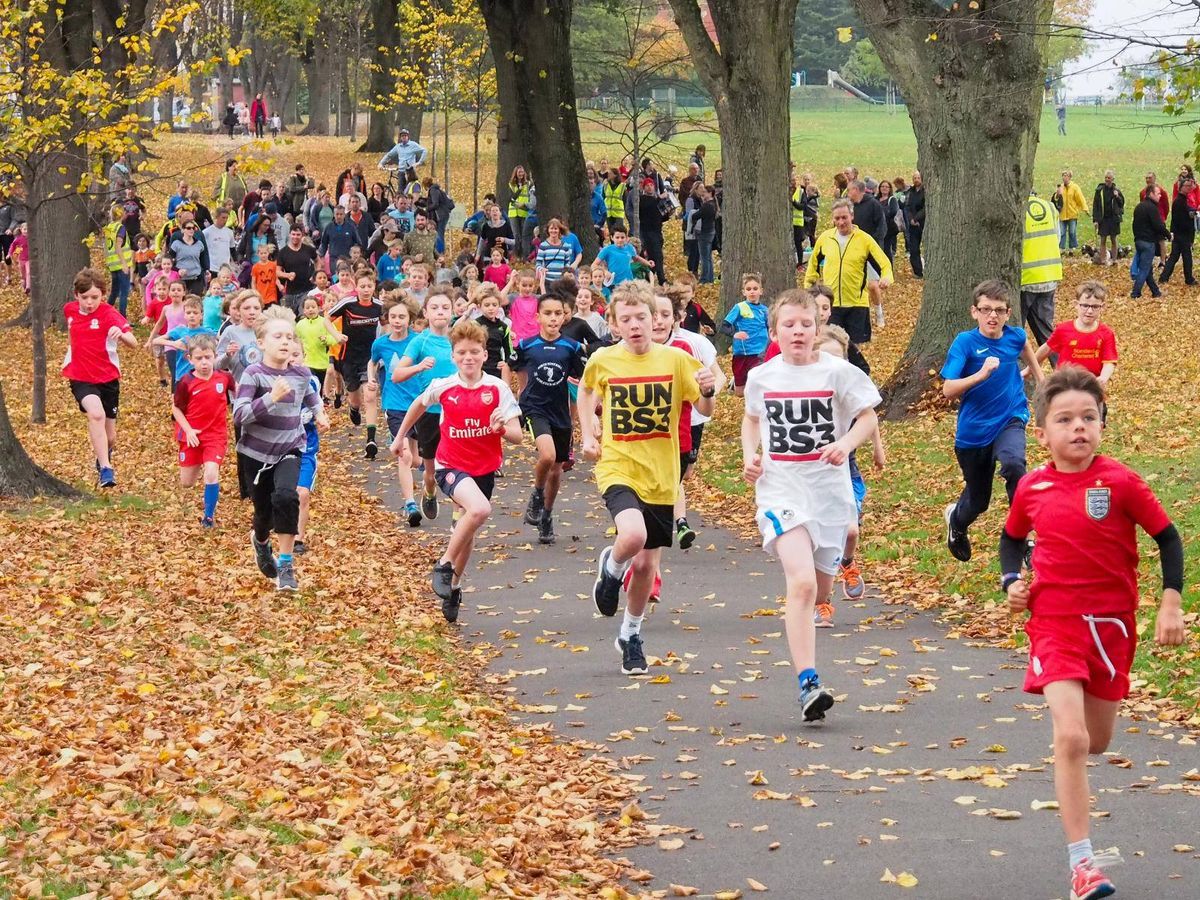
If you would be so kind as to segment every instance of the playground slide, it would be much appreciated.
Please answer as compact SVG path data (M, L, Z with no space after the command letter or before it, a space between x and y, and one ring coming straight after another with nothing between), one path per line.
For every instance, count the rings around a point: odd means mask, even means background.
M828 84L846 91L858 98L869 103L878 104L882 101L872 97L843 79L838 72L831 70L827 70L828 76Z

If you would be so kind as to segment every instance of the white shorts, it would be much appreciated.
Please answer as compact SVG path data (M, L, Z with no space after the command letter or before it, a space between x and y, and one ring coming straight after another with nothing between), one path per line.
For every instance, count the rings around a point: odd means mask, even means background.
M828 525L798 517L794 510L787 509L777 510L760 508L757 515L757 521L763 537L763 550L774 555L774 545L780 536L800 526L807 530L813 547L814 566L817 571L830 575L836 575L843 552L849 525Z
M866 267L867 283L879 282L882 276L876 267L873 261L868 260Z

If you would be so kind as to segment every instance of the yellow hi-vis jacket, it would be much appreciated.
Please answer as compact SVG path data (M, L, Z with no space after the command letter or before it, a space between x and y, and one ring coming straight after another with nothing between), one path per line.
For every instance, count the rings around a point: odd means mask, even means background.
M882 277L892 280L893 274L892 265L880 246L871 236L854 225L844 250L839 243L837 229L832 227L821 233L817 240L809 260L803 284L807 288L821 281L834 292L833 307L869 307L869 297L867 291L867 260L874 262Z
M1022 250L1021 286L1062 281L1063 273L1059 243L1059 228L1055 209L1051 203L1036 196L1029 196L1027 203Z

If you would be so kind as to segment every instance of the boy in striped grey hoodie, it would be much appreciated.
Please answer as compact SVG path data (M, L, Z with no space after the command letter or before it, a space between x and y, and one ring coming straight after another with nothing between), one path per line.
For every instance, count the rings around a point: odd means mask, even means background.
M251 541L258 567L266 577L275 579L278 591L298 591L293 559L295 535L298 529L299 503L297 484L301 455L307 441L301 419L301 410L307 408L321 431L329 426L319 394L311 387L309 370L290 362L295 341L294 316L287 308L275 307L265 313L254 329L262 352L262 360L245 368L239 380L233 410L234 421L240 428L237 450L241 471L254 506ZM272 529L278 535L279 557L273 557L270 538Z

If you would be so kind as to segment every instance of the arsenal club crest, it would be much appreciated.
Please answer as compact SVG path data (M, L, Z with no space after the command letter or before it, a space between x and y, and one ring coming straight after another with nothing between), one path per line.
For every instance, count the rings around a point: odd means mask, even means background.
M492 390L485 390L481 392L480 398L483 405L490 405L493 403L494 397Z
M1106 487L1095 487L1086 489L1085 502L1086 511L1089 517L1097 521L1102 520L1108 515L1111 505L1111 489Z

